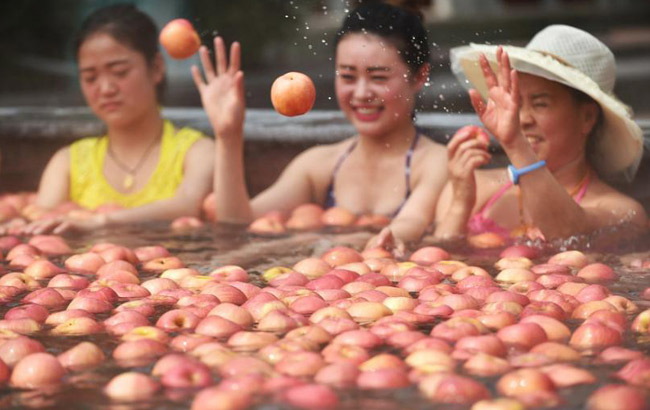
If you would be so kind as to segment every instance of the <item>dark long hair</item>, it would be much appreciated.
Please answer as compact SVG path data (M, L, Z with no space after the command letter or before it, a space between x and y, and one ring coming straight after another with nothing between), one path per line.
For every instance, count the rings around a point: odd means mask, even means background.
M403 7L392 5L377 1L366 1L348 14L337 34L335 40L335 48L346 35L356 33L365 33L377 35L397 48L402 59L409 68L413 75L425 64L429 62L430 51L427 32L422 23L422 17L413 1L404 3Z
M158 44L158 29L153 20L146 14L130 4L117 4L98 9L90 14L84 21L75 39L74 45L75 49L75 56L77 60L80 47L88 38L98 33L104 33L109 35L117 41L141 54L149 66L152 67L156 58L160 51ZM162 100L166 86L166 79L164 79L156 86L156 93L158 101Z

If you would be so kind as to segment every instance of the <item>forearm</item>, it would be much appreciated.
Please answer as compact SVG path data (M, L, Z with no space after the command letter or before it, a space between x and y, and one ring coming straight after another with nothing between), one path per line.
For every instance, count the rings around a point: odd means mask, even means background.
M404 243L416 242L421 238L427 228L427 221L421 218L404 217L406 218L397 218L393 220L389 226L390 229L396 239Z
M217 138L216 149L216 158L214 182L214 189L216 200L216 211L218 220L225 222L244 223L249 222L254 218L246 185L244 171L243 146L243 137L237 138Z
M573 234L589 232L591 228L591 224L585 212L553 175L548 168L543 168L521 176L519 183L521 191L523 207L535 226L542 232L547 239L562 237L567 237ZM525 140L504 149L511 162L517 169L536 163L539 159Z
M445 240L459 237L467 234L467 224L471 214L472 207L463 202L454 201L450 205L446 213L440 218L437 221L434 233L434 237Z
M106 226L138 222L158 220L171 220L181 216L191 216L198 217L200 213L201 200L183 195L178 195L176 197L133 208L119 210L107 214Z

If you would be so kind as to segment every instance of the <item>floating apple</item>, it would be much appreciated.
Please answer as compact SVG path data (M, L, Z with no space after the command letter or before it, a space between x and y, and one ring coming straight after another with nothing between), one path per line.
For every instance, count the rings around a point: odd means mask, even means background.
M296 72L289 72L277 78L273 83L271 89L271 100L276 111L283 115L291 117L305 114L313 107L316 95L315 87L312 81L307 75Z
M174 19L167 24L162 30L159 37L160 42L172 58L179 59L185 59L190 57L197 52L201 44L200 37L190 22L185 19Z

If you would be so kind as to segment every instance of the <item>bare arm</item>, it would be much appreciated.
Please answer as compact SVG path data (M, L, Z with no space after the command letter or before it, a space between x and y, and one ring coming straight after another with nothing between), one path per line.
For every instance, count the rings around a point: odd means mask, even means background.
M433 147L424 160L426 165L422 178L397 216L391 221L390 225L368 241L366 248L378 247L390 248L400 255L403 251L405 243L412 242L419 240L434 218L436 210L436 204L447 179L447 171L445 150Z
M69 188L70 190L70 151L69 147L65 147L56 152L47 165L40 180L36 205L44 209L52 209L70 199Z
M584 208L577 204L546 167L522 176L520 183L525 208L535 224L547 239L567 236L577 233L588 233L600 227L621 223L626 221L642 225L646 224L646 216L640 206L633 206L634 201L619 194L607 195L592 206ZM521 132L519 120L520 98L518 78L516 71L511 69L507 54L500 47L497 52L499 66L496 76L483 55L480 62L489 90L489 98L486 104L476 90L470 90L470 97L474 108L485 125L500 142L511 163L518 169L539 161L532 148ZM623 209L630 206L634 208L631 215ZM625 213L625 219L620 218Z
M51 231L58 234L71 230L86 231L112 225L151 220L166 220L185 215L198 216L203 198L210 192L213 168L212 141L208 139L201 139L192 145L184 160L184 177L173 198L159 201L138 207L116 211L109 214L97 214L85 219L76 219L63 217L35 222L25 227L24 234L39 234Z
M467 224L476 202L477 188L475 177L475 170L482 165L486 164L491 158L486 149L488 141L487 135L481 136L482 130L475 126L467 126L462 128L456 133L447 146L449 173L449 181L438 204L438 210L436 216L436 227L434 236L441 239L451 239L465 234L467 230Z
M205 78L203 78L198 67L192 67L192 73L195 84L201 96L202 103L213 128L216 140L215 149L214 187L216 212L220 221L229 222L249 222L253 216L245 181L243 157L243 132L245 112L244 85L244 75L240 68L241 62L241 47L236 41L230 48L230 65L227 61L225 43L218 36L214 41L216 53L214 67L211 61L206 47L201 47L200 56Z
M315 192L310 174L310 170L319 165L323 164L323 147L316 147L308 150L297 156L283 171L279 178L268 188L255 197L252 202L253 217L258 217L269 211L278 210L284 212L289 212L298 206L302 204L315 201Z

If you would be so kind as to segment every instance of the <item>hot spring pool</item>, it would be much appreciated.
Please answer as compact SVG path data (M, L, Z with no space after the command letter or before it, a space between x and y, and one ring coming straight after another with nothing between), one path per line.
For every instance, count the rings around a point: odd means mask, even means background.
M205 275L220 266L232 264L241 266L247 271L251 283L261 288L268 286L262 275L267 269L278 266L291 267L301 259L320 256L330 249L341 244L360 249L369 236L370 232L329 230L272 236L258 236L247 233L243 227L220 225L180 232L170 230L168 224L155 223L96 232L87 235L65 238L75 254L85 252L94 244L108 242L132 248L149 245L162 245L187 265ZM100 365L89 370L68 373L59 387L53 389L19 390L1 385L0 406L18 408L133 408L174 409L188 408L198 390L165 388L150 399L135 403L120 403L112 400L103 393L103 388L114 376L127 370L150 374L154 362L125 369L110 357L120 342L120 338L104 332L87 336L53 336L48 325L29 337L41 342L48 353L59 354L83 341L90 341L100 347L108 359ZM35 190L41 171L54 151L77 137L101 133L101 127L87 110L72 108L51 109L3 108L0 112L0 150L2 154L2 186L5 191ZM251 110L246 123L246 159L249 190L254 194L272 182L292 157L314 143L331 142L350 135L351 130L338 112L313 112L300 118L284 119L269 111ZM539 264L546 262L552 254L568 249L578 249L584 252L591 262L601 262L611 267L618 275L618 280L605 284L613 294L627 298L636 305L638 311L625 313L625 330L619 345L647 358L650 354L650 336L632 333L631 324L637 313L650 308L650 301L642 299L642 293L650 284L650 262L650 237L629 241L621 241L615 231L589 239L575 238L543 251L533 262ZM471 405L453 405L436 403L421 395L416 382L409 386L393 389L365 390L354 387L335 389L340 401L340 408L349 409L469 409ZM587 398L599 387L609 383L625 383L614 376L626 363L602 364L596 356L586 355L572 364L591 373L595 379L593 383L558 389L559 404L556 409L582 409ZM475 120L472 115L424 114L418 117L418 124L433 138L442 142L456 129ZM498 272L494 265L499 258L500 249L478 250L455 244L446 247L452 258L482 268L494 277ZM210 133L203 111L196 109L168 109L164 114L178 124L186 124ZM650 191L647 184L650 170L647 152L635 184L619 188L639 199L650 211ZM455 371L483 384L493 396L499 395L496 387L500 376L483 377L471 376L463 369L463 360L456 360ZM288 404L269 394L254 396L254 409L291 408ZM384 343L369 350L369 354L390 353L402 359L408 356L398 348ZM12 308L21 304L20 299L29 292L24 291L14 296L0 307L2 317ZM445 319L439 317L415 326L416 331L426 335ZM148 321L152 327L169 306L158 306ZM570 318L562 320L572 332L580 326L581 320ZM3 276L19 269L2 260ZM451 276L445 276L440 286L444 289L456 285ZM156 277L139 267L140 282ZM541 365L530 358L515 363L519 366ZM68 255L49 258L58 266L62 266ZM107 312L93 315L99 323L111 314ZM650 121L642 119L641 124L647 136ZM214 385L220 381L214 368ZM647 378L644 391L650 394ZM420 246L433 244L425 239ZM410 298L418 297L418 293L409 293ZM510 361L512 352L504 357ZM125 301L120 299L113 308Z
M368 234L361 231L326 230L319 232L297 233L278 236L260 236L247 233L242 227L219 225L184 231L171 231L166 224L155 223L66 238L74 253L86 252L93 244L108 242L133 248L149 245L163 245L174 255L182 259L186 266L206 274L221 265L236 264L247 270L251 283L261 287L268 286L261 275L267 269L276 266L292 266L301 259L319 256L336 245L361 246ZM112 377L127 370L132 370L149 374L155 362L133 367L121 367L110 355L120 341L118 337L103 333L86 336L54 336L49 334L50 326L44 326L42 330L30 336L43 344L48 352L56 355L83 341L91 341L101 348L108 358L103 364L89 370L68 373L58 388L29 391L2 386L2 407L25 408L127 408L178 409L190 407L197 390L165 388L151 399L135 403L112 402L101 390ZM638 312L650 308L650 301L641 299L641 292L650 285L650 269L633 268L640 258L650 260L650 255L641 251L649 249L649 237L604 254L593 250L595 243L581 243L580 247L591 261L603 262L613 268L620 277L617 281L606 284L614 294L626 297L638 306ZM406 388L371 390L352 388L335 389L340 401L340 409L394 409L398 408L419 409L470 409L469 405L434 404L419 393L416 383ZM556 409L583 409L585 401L599 386L617 381L613 376L625 363L600 364L595 356L584 356L572 365L589 371L596 379L595 383L558 389L561 404ZM463 246L448 247L453 259L484 268L493 276L499 272L494 266L499 257L500 249L484 250L472 250ZM644 354L647 358L650 353L650 336L635 335L630 329L630 323L638 313L626 314L627 324L621 346ZM253 408L262 409L293 408L269 395L256 395ZM491 393L496 396L496 384L501 376L485 377L469 376L488 387ZM370 350L371 354L391 353L404 358L405 354L397 348L383 344ZM0 314L19 304L23 292L1 307ZM537 264L543 263L553 254L562 249L549 249L533 261ZM152 326L169 307L159 306L149 320ZM416 326L419 331L427 333L443 319L438 319L433 322ZM582 321L568 318L565 322L573 332ZM158 275L140 270L140 281L145 281ZM66 255L49 258L59 266L63 266ZM5 261L1 261L4 272L17 271ZM462 368L462 361L458 359L457 374L468 375ZM108 317L110 313L99 313L94 316L99 321ZM454 285L454 281L447 277L442 282Z

